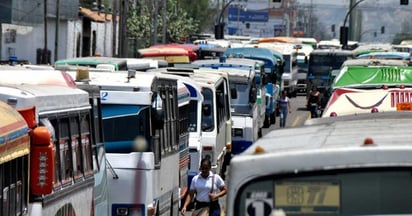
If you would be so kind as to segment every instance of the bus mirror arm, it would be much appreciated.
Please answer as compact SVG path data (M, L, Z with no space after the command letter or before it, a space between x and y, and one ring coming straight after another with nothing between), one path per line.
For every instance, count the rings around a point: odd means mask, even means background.
M107 159L106 157L106 165L110 171L113 177L113 179L118 179L119 178L117 174L113 168L110 163Z

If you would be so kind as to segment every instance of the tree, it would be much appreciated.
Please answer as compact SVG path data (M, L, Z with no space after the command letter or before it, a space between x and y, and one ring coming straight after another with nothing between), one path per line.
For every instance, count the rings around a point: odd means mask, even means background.
M155 14L155 5L145 3L137 5L130 5L127 23L128 36L134 38L139 41L139 48L147 47L153 44L153 36L157 31L157 38L161 38L163 24L162 21L162 14ZM174 42L180 42L189 36L193 32L198 32L198 21L192 18L181 8L177 4L176 0L167 0L167 13L166 18L167 26L166 33L167 43ZM161 5L157 11L162 11ZM155 19L156 15L158 19ZM157 30L155 31L155 25ZM157 41L158 44L161 41ZM154 22L157 20L157 23Z
M220 8L218 8L219 5L214 6L210 5L211 0L198 0L194 1L196 2L195 4L193 0L177 0L179 1L179 5L182 9L188 13L188 16L195 20L202 21L199 23L199 27L198 32L193 32L195 33L208 32L214 32L214 26L218 17L220 13Z

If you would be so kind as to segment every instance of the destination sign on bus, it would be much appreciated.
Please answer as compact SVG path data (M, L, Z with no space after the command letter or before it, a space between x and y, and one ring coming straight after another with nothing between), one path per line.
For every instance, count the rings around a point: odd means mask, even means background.
M336 181L327 182L323 181L285 181L281 182L275 182L275 208L282 209L287 213L302 213L307 214L330 213L339 213L340 205L340 184Z

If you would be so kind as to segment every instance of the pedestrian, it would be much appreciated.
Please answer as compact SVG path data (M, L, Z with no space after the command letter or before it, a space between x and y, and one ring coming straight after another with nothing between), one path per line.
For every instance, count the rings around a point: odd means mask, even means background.
M319 117L318 115L318 111L320 106L321 100L321 95L316 86L317 85L313 85L311 91L308 93L307 98L307 108L310 110L311 114L311 118L315 118Z
M279 103L280 119L280 127L283 128L286 126L286 121L288 113L292 113L290 101L289 97L287 97L287 93L284 89L278 102Z
M181 210L182 215L185 215L187 206L189 205L191 201L195 198L195 211L205 207L209 207L209 216L220 216L221 210L218 199L226 194L227 190L226 186L222 178L218 174L214 174L211 170L211 163L210 159L206 158L201 161L200 173L193 177L191 183L189 193L187 197Z

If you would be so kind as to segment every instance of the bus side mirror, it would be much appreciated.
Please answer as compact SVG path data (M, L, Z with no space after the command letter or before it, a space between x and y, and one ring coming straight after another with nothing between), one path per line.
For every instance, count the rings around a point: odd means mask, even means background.
M217 98L218 106L223 107L225 104L224 93L222 92L217 92Z
M164 111L161 109L156 109L155 114L156 115L155 118L155 129L162 129L164 125Z
M236 88L231 88L231 98L233 99L237 99L238 97Z
M251 87L250 93L250 97L249 99L250 103L256 103L257 99L257 90L254 86L252 89Z

